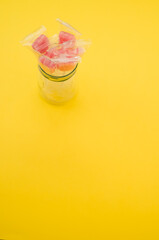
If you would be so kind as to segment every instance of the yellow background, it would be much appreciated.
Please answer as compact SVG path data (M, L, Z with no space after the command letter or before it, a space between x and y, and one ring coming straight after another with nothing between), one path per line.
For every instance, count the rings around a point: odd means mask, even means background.
M0 0L0 28L1 32L0 43L1 49L0 64L1 68L0 85L0 237L8 240L37 239L74 240L159 240L159 71L159 2L152 0L107 1L103 0L60 1L44 0L34 1ZM43 24L52 34L57 32L58 27L55 19L58 17L66 21L83 33L84 37L92 40L92 45L86 53L78 70L78 76L80 80L80 90L77 98L62 106L55 106L49 104L39 97L37 85L37 62L32 53L20 45L19 41L26 35Z

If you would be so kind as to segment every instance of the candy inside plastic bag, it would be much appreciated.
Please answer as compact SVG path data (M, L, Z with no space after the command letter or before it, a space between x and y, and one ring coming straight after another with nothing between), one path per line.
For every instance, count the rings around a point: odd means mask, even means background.
M79 39L81 35L78 31L68 24L59 19L57 19L63 29L59 33L54 35L50 37L46 35L46 29L43 25L37 30L29 35L21 41L22 46L27 46L35 53L38 58L38 63L41 67L46 73L56 75L56 74L63 75L73 70L80 61L81 63L81 58L90 44L90 41L86 41L81 39Z

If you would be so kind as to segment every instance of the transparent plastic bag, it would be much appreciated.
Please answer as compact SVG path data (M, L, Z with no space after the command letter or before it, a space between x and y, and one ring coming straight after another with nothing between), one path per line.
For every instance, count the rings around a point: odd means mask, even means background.
M59 74L59 71L61 71L60 75L65 74L70 71L74 68L76 64L81 62L81 58L90 44L90 41L87 41L80 39L81 33L80 33L70 25L66 23L59 19L56 20L60 23L62 31L50 37L46 33L46 27L42 26L34 32L29 35L22 40L21 44L30 48L36 55L38 59L38 64L49 74Z

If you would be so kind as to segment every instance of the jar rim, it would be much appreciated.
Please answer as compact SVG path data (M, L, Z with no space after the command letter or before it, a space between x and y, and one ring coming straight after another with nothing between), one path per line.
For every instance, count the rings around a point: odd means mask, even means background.
M40 65L38 65L39 70L43 76L47 78L52 81L60 82L65 81L72 77L75 73L77 69L78 63L77 63L74 69L69 73L65 75L61 76L54 76L47 73L42 69Z

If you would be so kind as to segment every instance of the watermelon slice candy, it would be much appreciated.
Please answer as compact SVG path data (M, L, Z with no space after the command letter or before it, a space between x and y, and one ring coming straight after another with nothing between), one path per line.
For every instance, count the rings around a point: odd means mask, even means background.
M43 34L41 35L33 42L32 47L34 50L40 53L44 53L48 50L49 46L49 39Z
M74 35L67 32L61 31L59 34L59 43L61 44L68 41L72 41L75 42L76 40L75 36Z
M64 46L62 47L69 48L73 48L75 46L76 40L75 36L74 35L67 32L61 31L59 34L59 44L61 44Z

